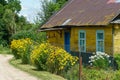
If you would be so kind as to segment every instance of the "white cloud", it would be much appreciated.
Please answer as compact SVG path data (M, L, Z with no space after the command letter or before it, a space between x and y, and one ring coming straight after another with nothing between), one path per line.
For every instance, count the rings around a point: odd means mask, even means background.
M120 3L120 0L116 0L116 3Z
M40 4L40 0L19 0L21 1L22 9L23 10L21 10L19 15L22 15L26 17L28 21L33 22L35 17L36 17L38 12L40 11L40 6L41 8Z
M22 10L28 10L28 8L24 6L22 6Z

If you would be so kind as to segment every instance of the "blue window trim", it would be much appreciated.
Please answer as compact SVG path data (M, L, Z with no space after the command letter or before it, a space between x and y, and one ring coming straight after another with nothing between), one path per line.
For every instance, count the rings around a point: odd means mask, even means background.
M97 33L103 33L103 53L105 51L105 47L104 42L105 37L104 34L105 36L104 30L97 30L96 33L96 53L98 50L98 45L97 47L98 44Z
M80 34L81 32L85 34L85 38L81 40L84 40L85 42L84 47L85 45L85 49L84 52L86 52L86 31L84 30L80 30L78 33L78 43L79 51L81 51L80 48L80 42L81 38L80 40Z

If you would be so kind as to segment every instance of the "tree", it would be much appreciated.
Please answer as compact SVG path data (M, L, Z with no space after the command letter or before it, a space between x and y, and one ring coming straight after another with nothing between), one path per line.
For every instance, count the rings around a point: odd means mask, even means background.
M18 29L21 29L19 27L23 26L25 24L28 24L25 18L26 17L22 17L18 15L18 14L21 9L20 0L0 0L0 44L3 44L4 41L5 44L9 43L9 41L10 37L18 31ZM23 25L21 25L22 23Z
M38 15L35 22L39 23L41 27L41 25L43 25L47 20L48 22L48 20L51 16L52 15L58 11L64 4L64 3L68 1L69 0L56 0L56 2L46 0L42 0L41 2L42 6L42 8L40 12L38 12Z

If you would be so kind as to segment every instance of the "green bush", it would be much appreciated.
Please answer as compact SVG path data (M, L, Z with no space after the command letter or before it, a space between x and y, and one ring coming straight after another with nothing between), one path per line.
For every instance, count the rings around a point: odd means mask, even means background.
M0 54L11 54L11 49L9 47L5 47L2 45L0 45Z
M120 71L106 70L100 69L100 70L92 68L83 67L82 69L82 73L81 80L116 80L120 79ZM71 68L68 72L64 74L64 77L68 80L79 80L79 64L77 64Z
M15 40L22 39L29 38L39 43L45 42L46 40L46 33L44 32L39 32L41 33L34 31L29 31L31 30L27 31L23 30L24 31L20 31L13 35L12 36L10 39L11 41L15 39Z
M66 70L70 69L70 67L74 65L78 59L79 58L75 57L72 56L63 49L58 47L53 46L48 43L44 43L42 44L41 44L32 51L31 56L31 60L34 65L40 70L46 70L52 73L59 74L60 74L64 71L68 71Z
M30 59L29 57L30 57L31 48L33 44L33 41L31 39L27 38L25 39L13 40L11 43L10 48L11 46L12 52L13 53L15 58L17 59L21 58L22 59L22 63L26 64L29 63Z
M47 44L42 44L38 46L36 46L36 47L32 52L30 58L32 63L36 66L38 70L47 70L48 65L47 67L46 63L50 53L52 52L52 50L50 46L50 44L45 43Z
M64 73L63 76L64 77L68 80L79 80L79 64L75 64L77 65L74 65L71 69L66 72L68 73Z
M102 52L97 52L96 55L90 57L89 56L90 60L89 62L91 66L101 69L109 69L111 67L109 65L111 62L109 59L110 56L109 55Z
M120 69L120 54L114 54L115 61L116 61L118 65L118 69Z
M4 45L2 46L7 47L8 45L8 41L1 39L0 40L0 45Z
M120 78L120 70L116 70L118 71L115 71L114 75L113 73L114 77L113 80L119 80Z

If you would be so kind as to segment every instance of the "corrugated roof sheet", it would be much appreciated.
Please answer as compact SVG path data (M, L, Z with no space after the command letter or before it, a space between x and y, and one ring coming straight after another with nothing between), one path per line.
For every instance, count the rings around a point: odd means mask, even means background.
M57 26L61 26L66 20L71 19L66 25L84 26L91 25L106 25L110 23L112 19L113 19L120 13L119 9L120 11L120 3L118 2L116 1L118 0L70 0L61 10L50 18L48 22L43 25L42 28L49 28Z

